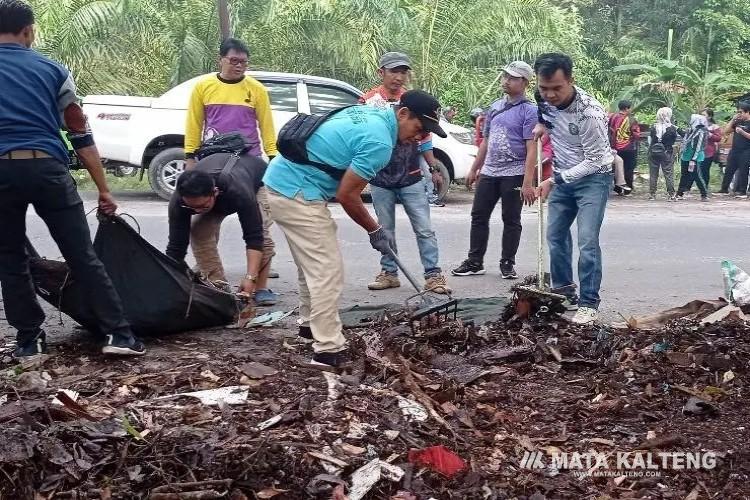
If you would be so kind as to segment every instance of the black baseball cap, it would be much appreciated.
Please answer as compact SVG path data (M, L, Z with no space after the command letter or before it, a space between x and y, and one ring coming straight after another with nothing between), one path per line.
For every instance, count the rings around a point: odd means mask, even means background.
M440 127L440 103L435 97L425 91L417 90L411 90L404 93L400 99L400 105L407 108L418 117L425 131L434 133L443 138L447 137L446 132Z

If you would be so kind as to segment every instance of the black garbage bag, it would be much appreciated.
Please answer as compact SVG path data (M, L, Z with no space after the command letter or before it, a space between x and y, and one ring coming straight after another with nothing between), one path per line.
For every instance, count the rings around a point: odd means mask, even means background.
M229 324L233 322L238 312L238 305L234 295L221 291L201 279L184 265L165 255L146 241L126 222L118 216L100 218L94 241L94 247L121 298L126 317L135 333L144 336L156 336L165 334ZM97 322L81 288L70 274L66 262L47 260L39 257L32 246L29 250L31 273L38 295L46 301L66 314L88 330L98 333Z

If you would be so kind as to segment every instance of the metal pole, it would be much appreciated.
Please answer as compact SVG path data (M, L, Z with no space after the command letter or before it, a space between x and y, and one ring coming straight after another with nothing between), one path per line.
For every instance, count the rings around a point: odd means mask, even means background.
M539 200L538 219L538 229L537 233L538 241L538 259L537 264L538 290L546 290L546 285L544 277L544 246L543 242L544 234L544 212L544 202L540 196ZM543 153L541 137L537 142L537 185L540 185L543 179L542 157Z

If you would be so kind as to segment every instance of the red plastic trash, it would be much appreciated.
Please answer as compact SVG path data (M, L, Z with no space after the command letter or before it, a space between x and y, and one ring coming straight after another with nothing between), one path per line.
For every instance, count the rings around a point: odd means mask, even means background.
M460 457L443 446L439 445L419 450L410 450L408 453L408 461L419 466L429 468L444 475L449 478L466 468L466 463Z

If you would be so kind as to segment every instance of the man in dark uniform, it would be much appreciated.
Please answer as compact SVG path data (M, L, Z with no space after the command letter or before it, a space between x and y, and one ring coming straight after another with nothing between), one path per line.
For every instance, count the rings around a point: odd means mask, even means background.
M186 255L188 243L192 243L193 252L199 271L210 278L226 282L223 266L218 251L220 227L226 216L237 212L246 246L247 271L240 284L240 291L253 296L263 257L263 220L257 198L258 190L263 186L262 179L266 169L266 163L258 157L249 155L235 156L225 153L217 153L200 160L193 168L183 173L178 179L175 191L169 203L169 241L165 254L179 261L183 261Z
M112 354L136 355L145 353L144 345L134 336L124 315L120 299L103 265L94 252L82 202L67 166L68 154L60 134L62 128L67 129L72 144L84 166L89 172L99 191L98 207L104 214L113 214L118 206L108 189L99 155L75 93L75 85L69 71L59 64L30 49L34 39L34 15L30 6L19 0L0 0L0 141L0 278L7 321L17 332L18 345L13 354L17 357L39 354L46 351L46 336L41 327L45 317L36 297L30 274L25 244L25 223L29 203L45 223L70 268L71 276L86 289L86 298L96 316L105 341L102 352Z

